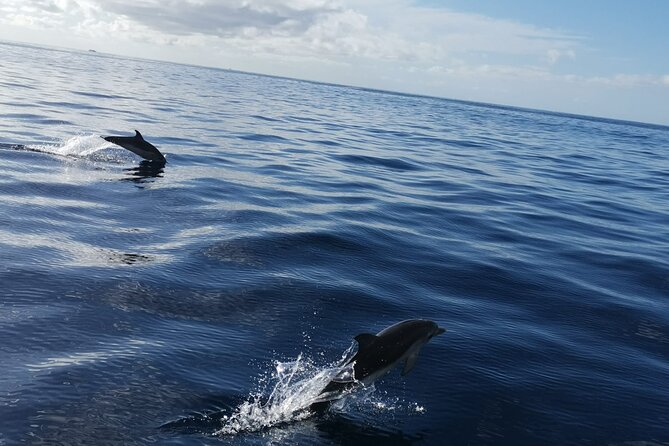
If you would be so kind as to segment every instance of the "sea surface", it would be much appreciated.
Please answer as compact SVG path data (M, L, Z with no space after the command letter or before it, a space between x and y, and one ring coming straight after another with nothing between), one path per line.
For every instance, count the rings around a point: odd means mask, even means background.
M2 43L0 56L0 445L268 445L669 445L669 128L665 127L407 95L176 64ZM353 345L353 337L410 318L429 318L448 330L425 345L412 372L403 378L397 370L319 415L294 414L316 383ZM99 135L132 135L136 128L166 155L168 163L159 167L101 139Z

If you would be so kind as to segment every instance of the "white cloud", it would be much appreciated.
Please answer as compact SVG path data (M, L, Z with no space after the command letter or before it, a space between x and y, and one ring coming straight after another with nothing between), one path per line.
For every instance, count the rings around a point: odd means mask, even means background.
M555 65L560 59L565 58L574 59L576 56L574 49L561 50L554 48L552 48L547 51L546 55L546 59L549 65Z
M584 81L590 83L614 87L627 87L650 86L656 86L669 85L667 76L646 75L632 74L617 74L610 76L600 76L583 78Z
M242 29L250 27L265 31L282 29L297 33L303 31L316 21L320 15L327 14L335 9L329 1L287 1L281 2L273 0L236 1L226 0L111 0L107 1L97 0L98 5L107 12L123 16L147 27L166 34L188 35L193 34L215 35L221 37L230 36Z
M565 56L573 57L579 38L564 33L510 21L434 8L418 7L405 0L344 2L332 0L21 0L0 0L1 22L20 26L61 28L86 37L164 43L207 41L221 49L228 48L263 53L327 57L359 57L383 60L409 60L435 63L455 54L498 55L512 55L539 59L548 57L551 62ZM207 36L195 39L189 38L193 36Z

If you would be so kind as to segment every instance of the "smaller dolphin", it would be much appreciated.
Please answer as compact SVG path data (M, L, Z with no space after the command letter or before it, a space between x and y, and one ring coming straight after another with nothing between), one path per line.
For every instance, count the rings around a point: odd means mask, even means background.
M345 395L361 384L365 386L369 385L395 367L403 363L402 377L406 375L413 369L421 349L430 339L447 331L432 321L414 319L400 322L386 328L377 334L363 333L355 336L358 346L357 353L350 359L342 364L343 368L326 386L321 392L317 401L311 404L309 408L313 411L317 411L327 408L329 404ZM352 366L352 377L350 372Z
M138 155L147 160L162 163L166 163L166 160L162 153L154 146L145 140L142 136L139 131L135 130L135 136L131 137L113 136L102 136L102 138L109 142L120 146Z

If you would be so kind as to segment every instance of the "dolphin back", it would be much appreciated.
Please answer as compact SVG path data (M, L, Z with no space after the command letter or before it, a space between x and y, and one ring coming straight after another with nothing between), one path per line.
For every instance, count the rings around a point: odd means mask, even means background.
M163 163L167 163L163 154L154 146L145 140L139 131L135 130L135 135L131 137L115 136L102 136L103 139L126 149L138 155L147 160Z
M349 359L345 359L342 365L352 367L352 375L344 373L336 375L323 389L316 400L309 408L313 411L319 411L326 408L334 401L343 397L360 386L364 387L369 385L395 367L403 364L402 375L407 375L414 367L422 347L432 338L446 332L433 321L417 319L403 321L390 326L376 334L366 333L359 334L354 338L358 345L358 349L354 356Z
M110 136L102 136L103 139L114 144L119 144L119 139L124 137Z

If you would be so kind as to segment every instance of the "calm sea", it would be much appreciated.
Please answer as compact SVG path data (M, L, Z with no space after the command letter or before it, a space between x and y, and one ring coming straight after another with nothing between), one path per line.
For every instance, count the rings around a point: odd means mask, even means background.
M583 445L659 445L669 443L669 128L420 97L99 54L0 43L0 445L268 444ZM406 318L430 318L449 330L426 345L413 371L402 379L398 370L326 414L302 419L290 415L305 383L339 360L357 333L375 332ZM145 164L134 154L104 142L98 135L131 135L136 128L168 157L164 168Z

